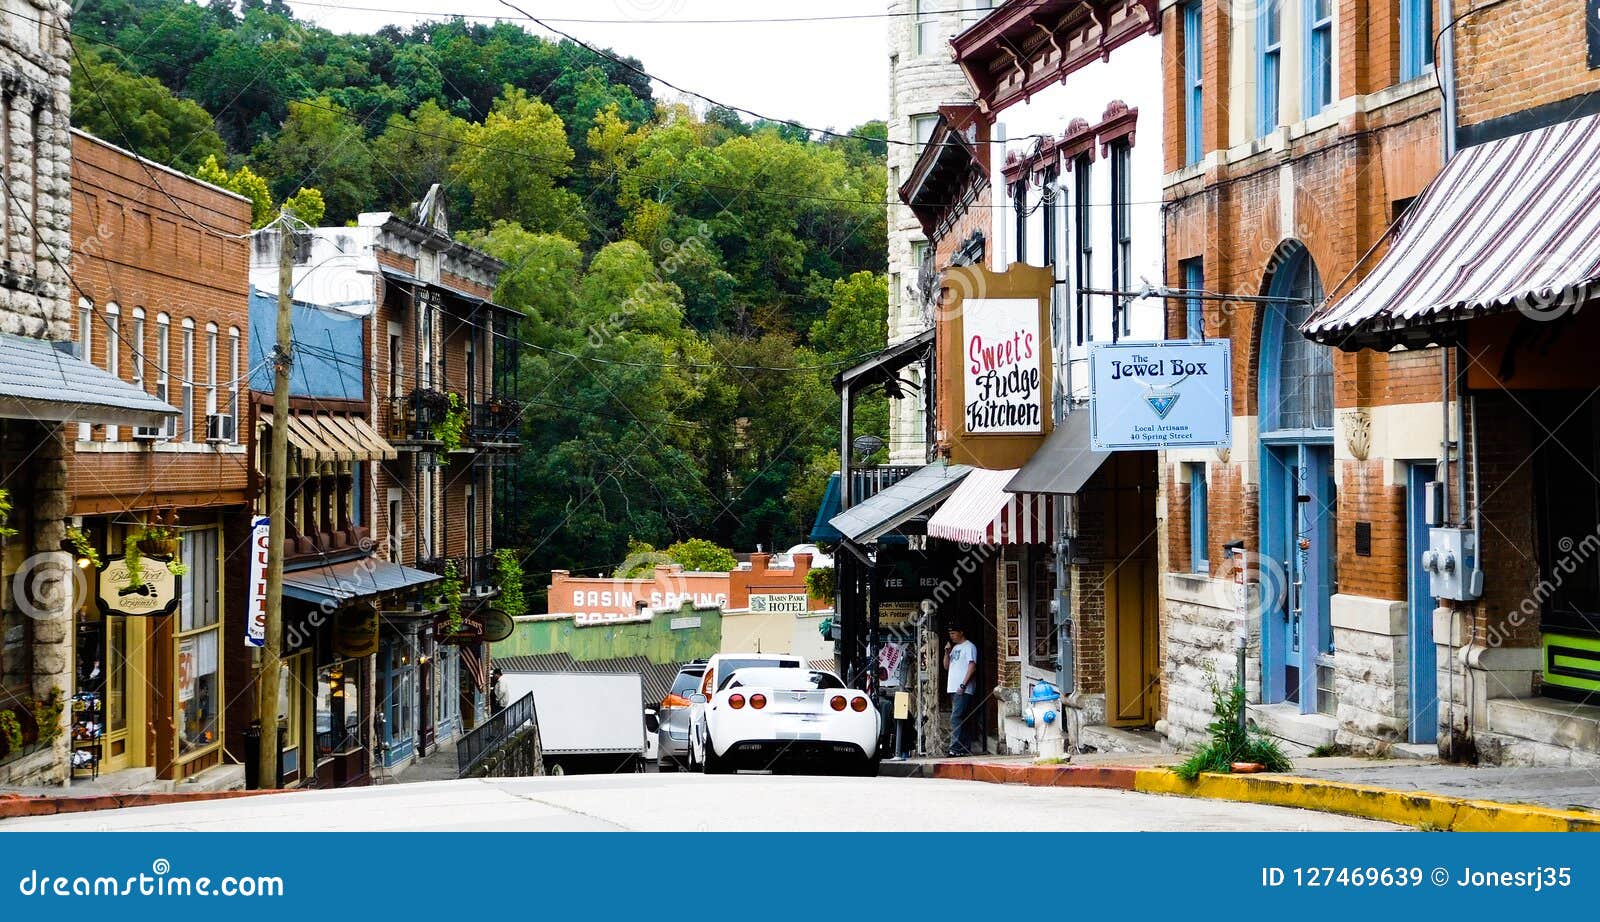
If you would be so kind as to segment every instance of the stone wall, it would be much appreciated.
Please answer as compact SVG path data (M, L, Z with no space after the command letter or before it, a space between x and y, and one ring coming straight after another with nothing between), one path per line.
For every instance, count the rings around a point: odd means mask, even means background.
M1157 727L1176 746L1188 748L1207 738L1206 727L1214 717L1211 683L1230 684L1237 670L1235 638L1239 621L1236 604L1237 589L1231 578L1217 578L1198 574L1168 573L1165 577L1165 628L1166 654L1163 665L1166 717ZM1250 703L1260 702L1260 619L1246 618L1246 695ZM1249 610L1259 610L1257 586L1250 585Z
M1407 603L1339 593L1332 598L1331 616L1334 638L1338 729L1334 738L1338 744L1360 752L1382 751L1388 744L1407 741L1410 723L1409 678L1409 623Z
M913 116L933 114L942 104L970 102L973 95L949 48L948 40L963 27L956 4L938 4L938 37L933 47L918 53L913 0L891 0L888 11L889 102L887 166L889 311L888 316L888 341L893 343L914 335L930 326L915 291L919 266L913 257L913 243L925 240L920 224L910 208L899 201L899 186L909 174L922 149L914 143ZM919 399L890 401L890 460L896 464L923 464L926 460L924 409ZM914 378L920 373L914 368L906 372Z

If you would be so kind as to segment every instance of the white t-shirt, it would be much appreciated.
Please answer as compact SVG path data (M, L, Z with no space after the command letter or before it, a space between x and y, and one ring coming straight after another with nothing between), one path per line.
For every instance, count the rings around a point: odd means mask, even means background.
M947 682L947 693L972 693L972 687L963 687L963 681L966 677L970 665L977 662L977 647L969 640L964 640L951 649Z

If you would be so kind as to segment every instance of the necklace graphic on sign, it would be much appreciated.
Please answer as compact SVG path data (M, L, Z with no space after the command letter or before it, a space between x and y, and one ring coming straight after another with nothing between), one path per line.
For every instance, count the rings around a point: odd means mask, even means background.
M1143 399L1159 419L1164 421L1175 406L1181 395L1176 388L1192 374L1188 373L1168 384L1153 384L1141 378L1134 378L1135 383L1142 387L1144 391Z

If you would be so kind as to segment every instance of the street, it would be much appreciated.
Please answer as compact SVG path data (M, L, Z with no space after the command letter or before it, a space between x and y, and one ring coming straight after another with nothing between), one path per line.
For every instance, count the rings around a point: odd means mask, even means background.
M643 774L453 781L293 793L0 822L0 830L95 831L945 831L1022 832L1061 831L1398 831L1390 824L1277 807L1089 789L1045 789L961 781L741 775L725 777Z

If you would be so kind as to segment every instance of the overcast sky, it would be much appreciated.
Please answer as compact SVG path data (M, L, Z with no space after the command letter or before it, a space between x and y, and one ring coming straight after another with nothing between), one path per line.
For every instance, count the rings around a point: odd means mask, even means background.
M512 0L530 14L541 18L611 20L616 22L551 22L552 26L590 43L638 58L646 71L693 91L773 117L792 119L811 126L844 130L887 114L886 20L881 16L856 20L775 23L679 24L668 20L882 14L888 5L884 0L810 0L802 5L764 0ZM548 34L495 0L287 0L298 16L337 31L370 32L387 23L405 26L450 15L500 17L519 22L537 34ZM672 91L656 84L657 99L671 98ZM377 12L363 7L406 12Z

